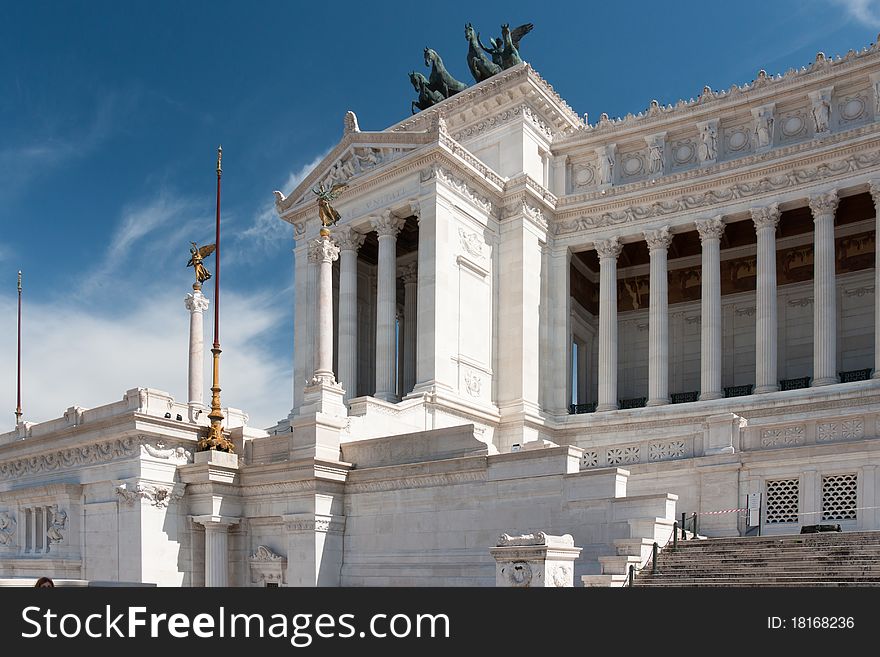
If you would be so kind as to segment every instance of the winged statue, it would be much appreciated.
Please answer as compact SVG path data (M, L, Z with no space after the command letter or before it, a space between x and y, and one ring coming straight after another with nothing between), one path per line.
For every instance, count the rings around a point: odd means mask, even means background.
M498 39L490 38L489 41L492 48L487 48L479 39L479 34L477 35L478 43L482 49L491 55L493 62L504 69L508 68L518 62L512 60L511 56L514 51L518 54L520 40L533 29L534 25L531 23L526 23L515 28L509 31L510 43L506 42L505 36L506 29L502 27L502 37Z
M333 184L329 189L326 189L322 183L316 188L312 190L315 194L317 198L319 211L319 215L321 222L324 227L328 227L337 223L341 217L338 211L333 208L329 201L335 200L340 195L342 190L347 187L347 183L343 182Z
M199 248L196 242L191 242L192 245L190 249L191 256L186 266L188 267L192 266L195 270L196 280L196 284L200 287L203 282L211 278L211 274L203 264L203 259L211 255L216 250L216 244L211 244Z

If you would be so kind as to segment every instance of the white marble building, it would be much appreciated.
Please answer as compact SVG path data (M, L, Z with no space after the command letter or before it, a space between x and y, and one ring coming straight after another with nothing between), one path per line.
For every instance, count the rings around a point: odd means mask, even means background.
M762 533L790 533L825 520L849 529L880 529L880 306L876 302L876 204L880 202L880 47L874 46L773 77L760 70L754 82L665 107L654 102L641 114L587 124L527 63L513 67L383 131L363 131L349 112L340 142L297 189L275 194L279 217L293 226L296 286L292 410L268 431L248 428L244 414L232 410L229 426L239 457L193 451L204 420L199 382L191 383L187 405L151 389L129 390L123 402L92 410L70 409L62 419L0 434L0 577L51 574L89 579L151 581L164 585L495 585L499 534L571 534L575 581L601 585L621 583L629 563L642 562L654 541L665 542L679 513L698 514L701 534L722 536L744 532L741 510L749 493L762 493ZM321 238L312 187L342 181L349 185L334 205L343 217L328 240Z

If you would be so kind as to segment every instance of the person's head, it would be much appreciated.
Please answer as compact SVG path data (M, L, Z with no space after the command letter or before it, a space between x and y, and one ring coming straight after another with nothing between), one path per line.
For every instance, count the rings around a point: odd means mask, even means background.
M48 587L55 587L54 583L51 578L43 576L38 579L33 587L39 588Z

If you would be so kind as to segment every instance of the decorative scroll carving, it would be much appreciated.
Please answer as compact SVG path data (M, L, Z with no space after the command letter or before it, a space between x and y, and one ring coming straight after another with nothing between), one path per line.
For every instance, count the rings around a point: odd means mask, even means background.
M8 461L0 463L0 480L16 479L21 477L48 472L53 472L74 467L106 463L119 458L131 457L137 455L139 451L137 439L130 437L80 447L57 451L17 460Z

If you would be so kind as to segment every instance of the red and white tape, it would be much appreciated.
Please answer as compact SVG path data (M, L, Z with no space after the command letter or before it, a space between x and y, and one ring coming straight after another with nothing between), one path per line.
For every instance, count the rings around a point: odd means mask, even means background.
M721 510L705 512L700 512L699 515L714 515L731 513L738 512L745 512L749 509L741 508L734 508L732 509Z

